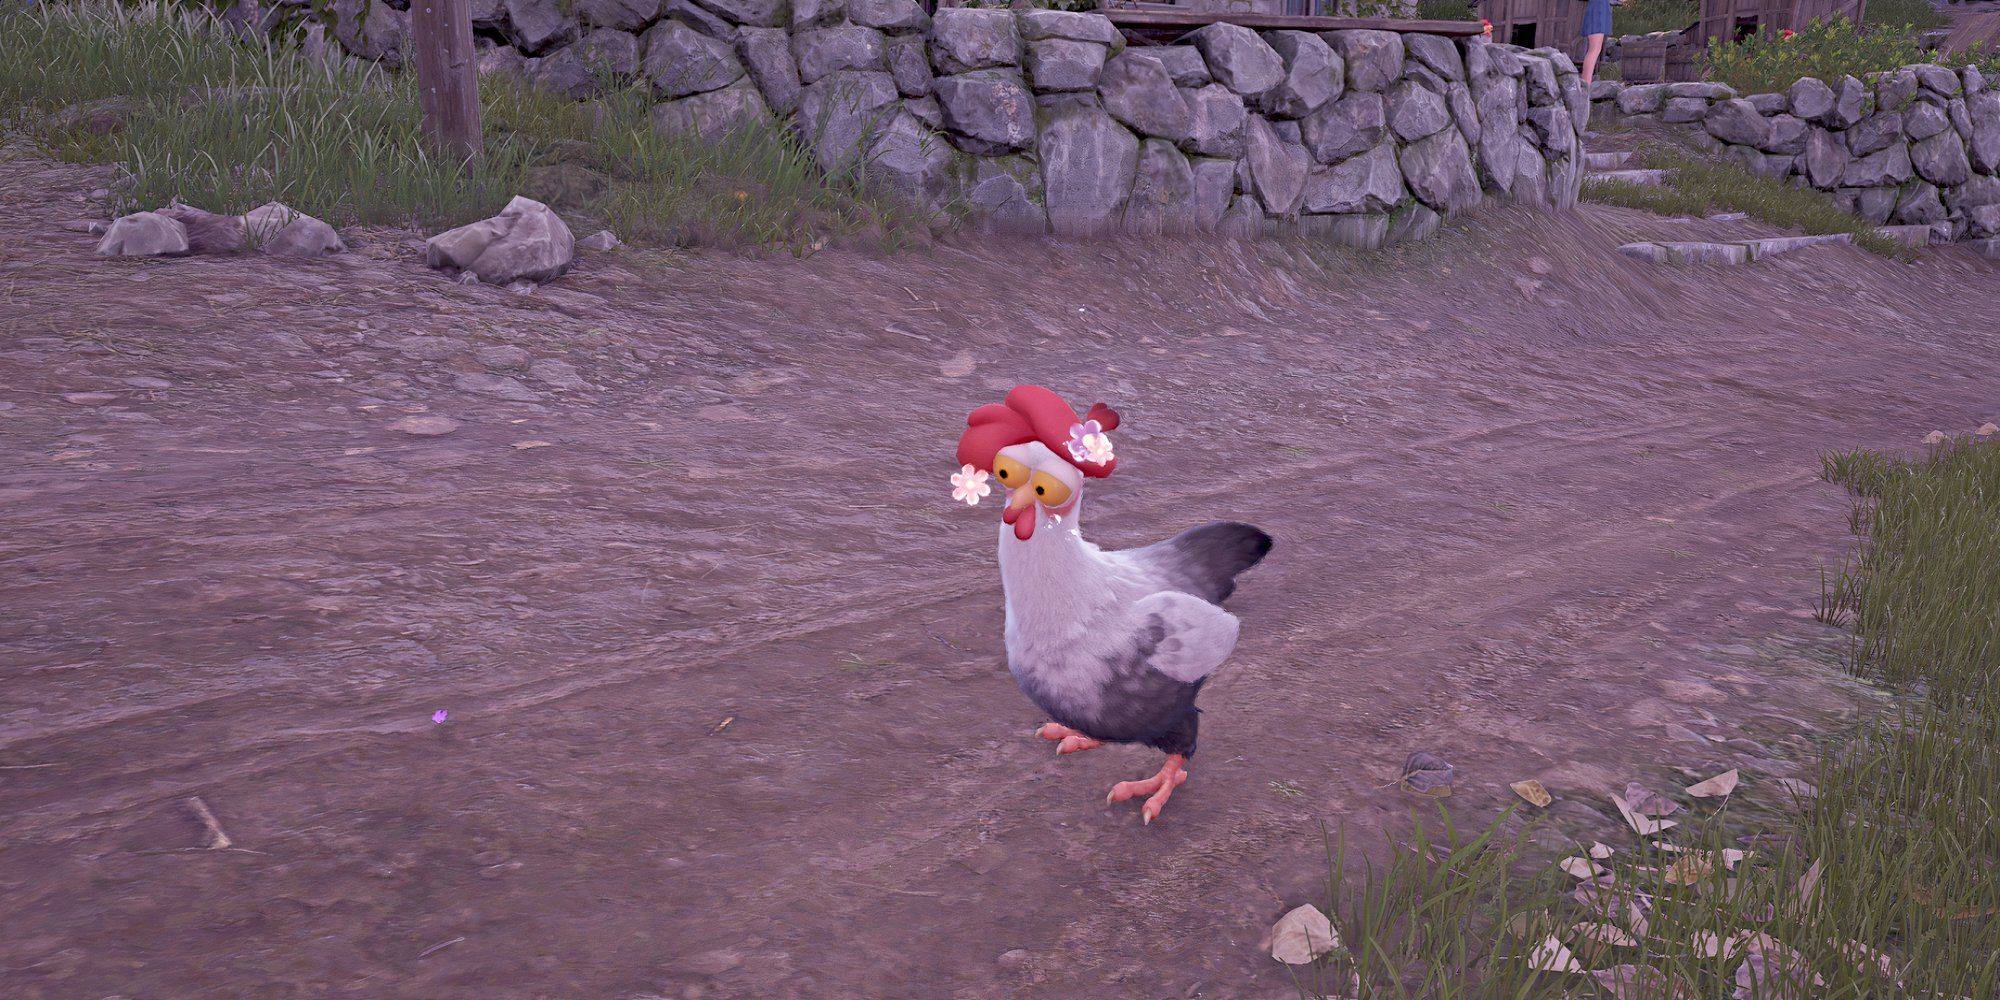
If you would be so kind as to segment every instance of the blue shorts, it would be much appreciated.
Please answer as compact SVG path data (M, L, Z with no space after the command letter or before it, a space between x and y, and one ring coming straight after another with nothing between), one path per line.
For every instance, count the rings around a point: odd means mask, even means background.
M1587 37L1593 35L1609 35L1612 30L1613 17L1609 0L1589 0L1581 25L1580 36Z

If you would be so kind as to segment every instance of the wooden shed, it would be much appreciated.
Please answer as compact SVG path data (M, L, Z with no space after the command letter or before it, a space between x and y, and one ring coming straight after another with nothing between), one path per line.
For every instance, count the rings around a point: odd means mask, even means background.
M1578 0L1483 0L1478 4L1480 16L1493 23L1493 42L1513 44L1529 48L1548 46L1569 50L1577 40L1582 18L1586 5Z

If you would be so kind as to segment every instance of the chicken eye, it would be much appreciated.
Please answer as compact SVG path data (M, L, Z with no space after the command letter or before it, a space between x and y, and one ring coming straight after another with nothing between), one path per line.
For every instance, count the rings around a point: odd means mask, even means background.
M1024 465L1013 459L1001 455L994 461L994 476L1000 483L1011 488L1015 488L1028 481L1031 473Z
M1053 475L1043 472L1034 474L1031 480L1033 490L1038 500L1043 504L1050 507L1060 507L1068 501L1071 495L1071 489Z

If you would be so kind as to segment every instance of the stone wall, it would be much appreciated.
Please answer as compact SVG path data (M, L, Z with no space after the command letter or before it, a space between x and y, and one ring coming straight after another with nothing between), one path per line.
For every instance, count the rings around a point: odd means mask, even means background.
M826 170L854 169L935 211L964 211L976 224L999 230L1067 235L1220 231L1245 236L1291 231L1369 247L1430 232L1441 218L1495 196L1556 206L1573 202L1583 174L1581 132L1591 108L1573 63L1560 52L1386 31L1257 31L1224 23L1204 27L1167 46L1131 46L1104 16L1072 12L947 8L928 16L914 0L597 0L474 0L482 73L516 72L539 85L587 100L604 74L642 76L659 98L651 119L660 129L714 135L768 115L788 119ZM407 39L407 15L381 0L337 0L331 35L352 56L394 62Z
M1704 82L1626 86L1601 81L1590 88L1592 101L1621 113L1689 125L1709 149L1736 160L1755 173L1828 192L1847 209L1873 222L1941 226L1954 238L2000 236L2000 87L1971 66L1958 71L1925 63L1871 76L1866 82L1850 76L1831 83L1806 77L1784 92L1743 97L1725 85Z

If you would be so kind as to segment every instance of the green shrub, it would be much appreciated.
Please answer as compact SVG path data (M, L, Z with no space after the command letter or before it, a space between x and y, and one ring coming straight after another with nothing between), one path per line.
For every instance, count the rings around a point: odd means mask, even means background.
M1419 0L1415 17L1422 20L1465 21L1478 21L1482 19L1469 0Z
M1802 76L1832 81L1846 75L1860 76L1933 60L1915 31L1882 28L1863 32L1842 17L1823 22L1817 21L1787 37L1783 32L1760 31L1737 42L1710 41L1708 74L1714 80L1731 85L1744 94L1783 91ZM1954 58L1954 64L1974 63L1990 73L2000 69L2000 60L1988 52Z
M1614 35L1647 34L1662 31L1676 31L1687 28L1698 20L1699 6L1695 0L1629 0L1624 5L1613 8Z

